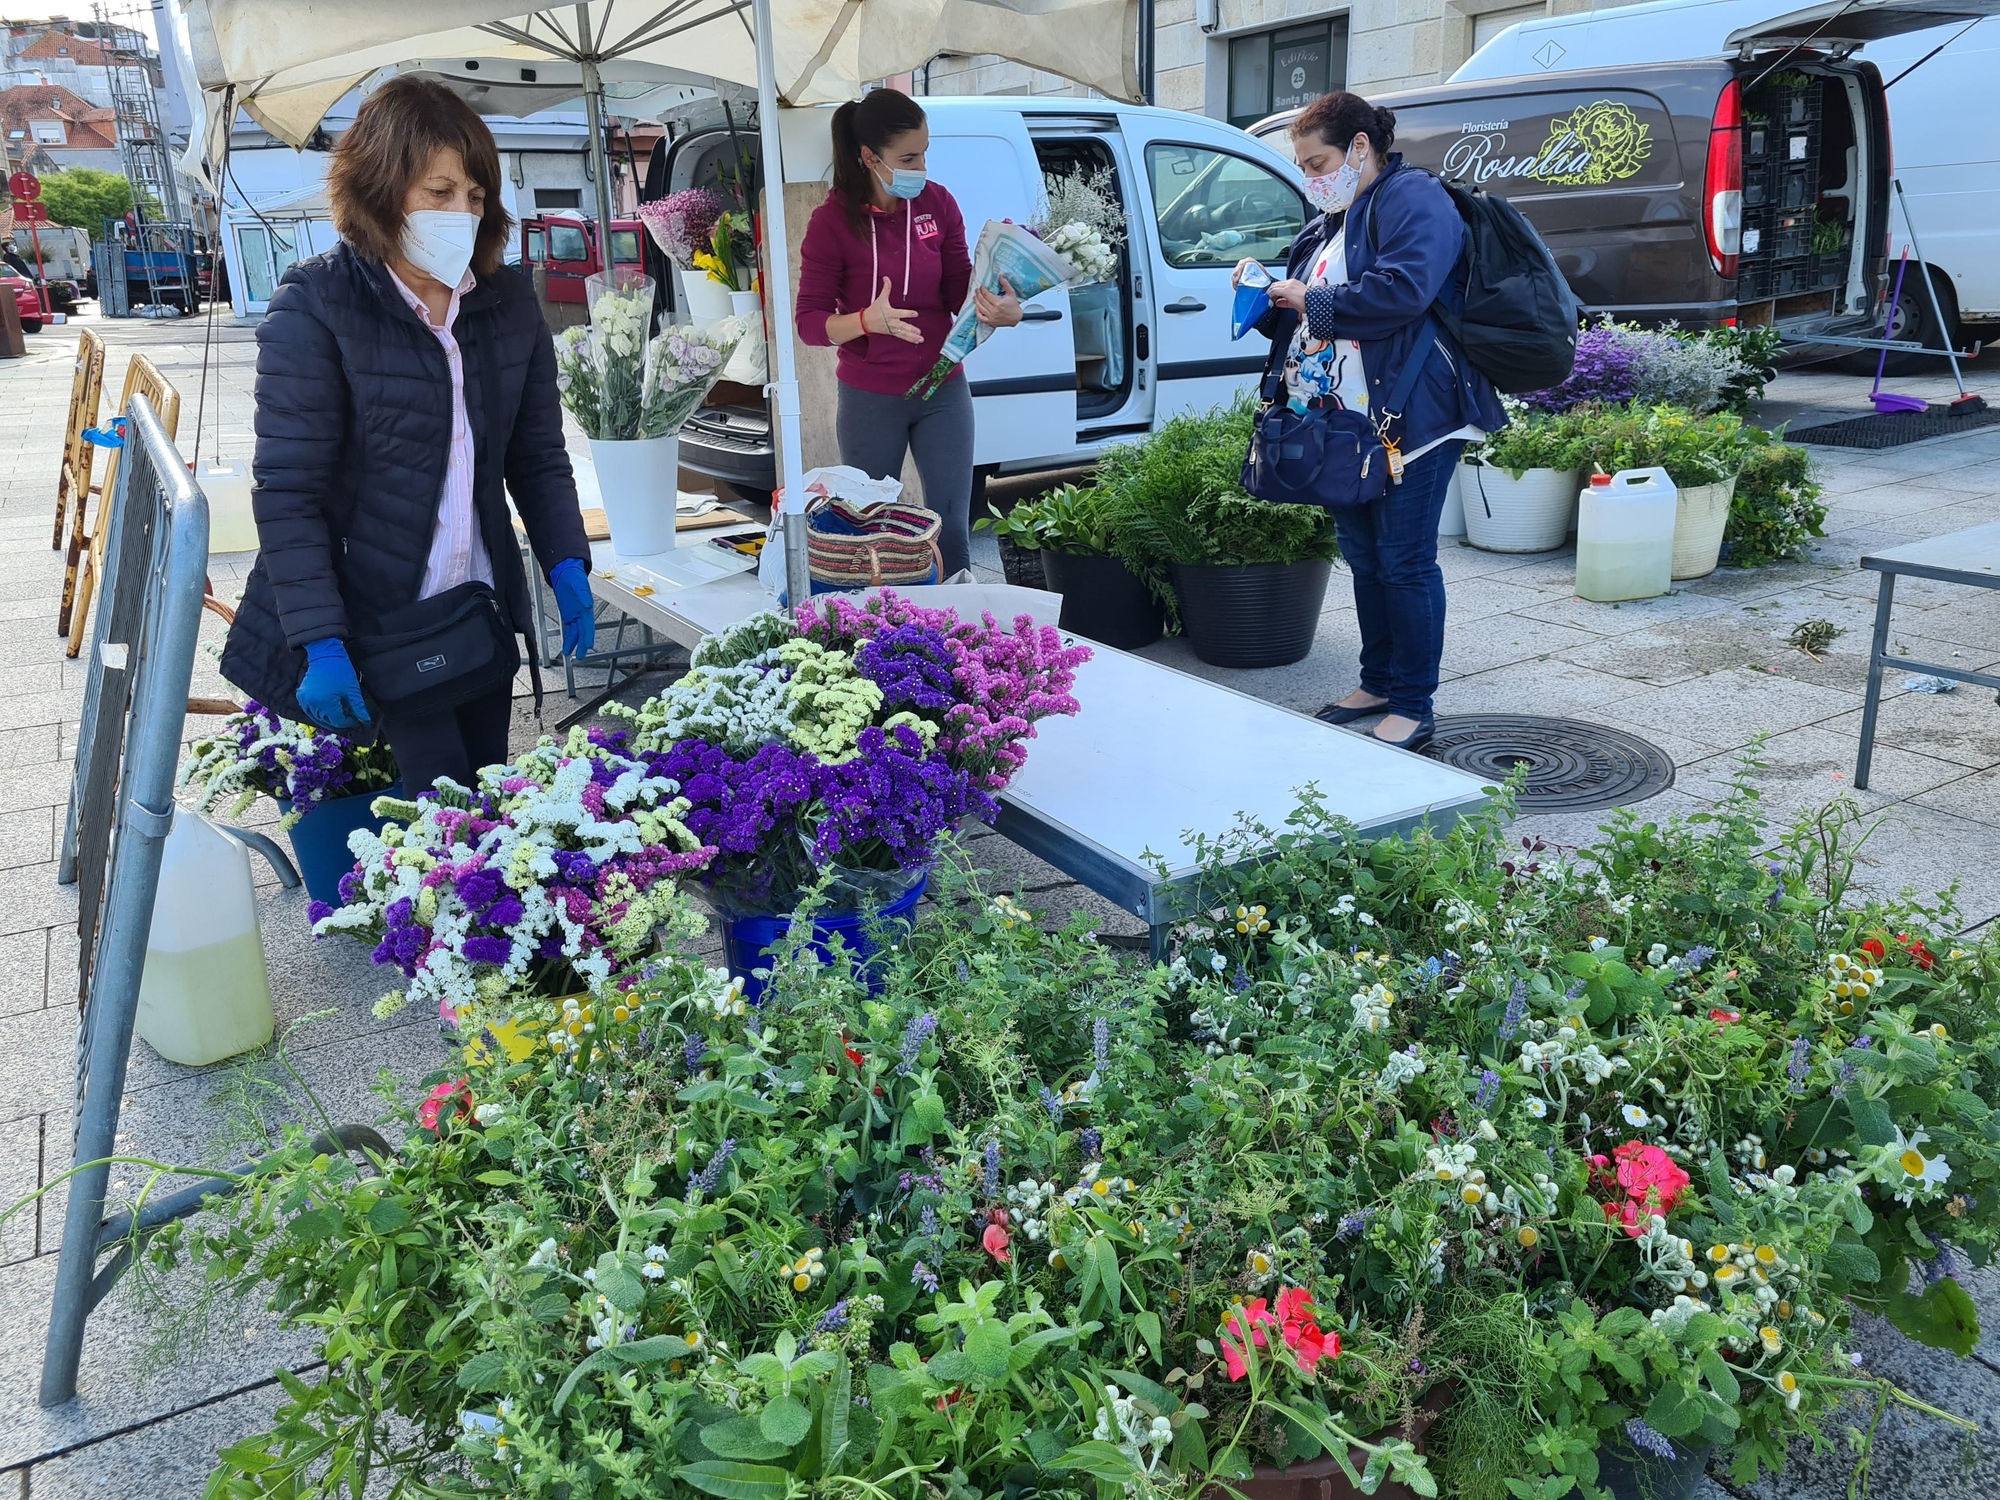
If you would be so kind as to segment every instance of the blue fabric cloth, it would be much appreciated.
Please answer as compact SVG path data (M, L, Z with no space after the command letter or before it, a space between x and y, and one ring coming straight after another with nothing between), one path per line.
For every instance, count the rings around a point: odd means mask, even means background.
M1438 526L1448 484L1466 443L1448 440L1408 465L1402 482L1372 504L1337 508L1333 511L1342 557L1351 571L1361 643L1360 688L1387 700L1388 711L1421 720L1431 717L1444 639L1446 592L1437 559Z
M594 646L595 631L594 624L595 605L588 583L588 568L580 559L568 558L557 564L548 575L557 603L562 623L562 655L573 658L589 652Z
M296 690L297 704L315 724L332 731L344 731L361 727L371 722L355 669L342 640L324 637L305 646L306 670Z
M1303 280L1317 254L1346 223L1349 228L1344 247L1348 284L1315 288L1307 292L1307 322L1315 337L1358 340L1373 402L1382 404L1412 351L1424 316L1435 303L1445 315L1455 315L1464 303L1466 229L1447 191L1429 174L1405 167L1400 153L1392 153L1383 172L1363 190L1344 215L1318 215L1295 238L1288 260L1287 279ZM1471 366L1441 323L1436 334L1438 358L1431 358L1406 406L1397 438L1406 453L1468 425L1495 432L1506 424L1506 414L1490 381ZM1300 315L1275 306L1258 326L1273 341L1261 391L1266 401L1282 398L1283 363Z

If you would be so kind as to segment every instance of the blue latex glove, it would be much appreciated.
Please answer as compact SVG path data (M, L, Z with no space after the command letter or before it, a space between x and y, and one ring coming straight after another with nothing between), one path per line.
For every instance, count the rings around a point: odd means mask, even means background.
M319 727L338 732L361 728L370 722L358 678L343 642L335 637L307 643L308 668L295 694L300 708Z
M579 559L571 558L558 563L551 571L549 580L557 602L562 624L562 654L573 659L587 653L593 648L595 639L594 600L588 584L588 565Z

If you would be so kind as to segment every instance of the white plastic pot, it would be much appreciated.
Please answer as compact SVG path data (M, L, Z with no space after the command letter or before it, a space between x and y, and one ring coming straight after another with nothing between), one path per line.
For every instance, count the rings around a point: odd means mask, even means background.
M640 557L671 551L676 547L678 437L671 435L657 438L630 440L590 440L590 449L614 550L620 557Z
M1529 469L1517 480L1507 470L1480 464L1463 465L1461 492L1467 538L1482 550L1510 553L1529 553L1555 550L1563 546L1570 529L1578 492L1578 470Z
M702 272L679 272L680 284L691 323L696 327L704 329L731 315L731 290Z
M1437 533L1441 537L1463 537L1466 533L1466 523L1462 492L1462 487L1467 467L1462 463L1454 465L1447 487Z
M1733 478L1721 483L1680 490L1673 548L1672 577L1676 580L1704 577L1716 568L1737 481Z
M198 814L177 807L164 849L134 1025L138 1034L164 1059L189 1066L203 1066L269 1043L274 1033L274 1012L247 850Z

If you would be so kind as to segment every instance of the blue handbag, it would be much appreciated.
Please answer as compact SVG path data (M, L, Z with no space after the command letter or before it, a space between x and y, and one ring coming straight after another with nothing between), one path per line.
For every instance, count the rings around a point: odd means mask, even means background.
M1392 481L1400 482L1400 473L1392 473L1391 451L1385 439L1389 423L1397 421L1422 372L1438 336L1435 322L1427 314L1406 363L1388 397L1380 426L1359 412L1335 406L1313 406L1299 412L1283 401L1272 402L1257 417L1241 472L1241 485L1253 497L1275 503L1308 504L1328 508L1368 504L1382 497Z

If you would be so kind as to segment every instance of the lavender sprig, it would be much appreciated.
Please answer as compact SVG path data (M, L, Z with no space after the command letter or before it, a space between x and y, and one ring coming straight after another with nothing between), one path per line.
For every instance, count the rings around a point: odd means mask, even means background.
M1527 988L1524 981L1517 979L1514 984L1510 999L1498 1031L1499 1040L1511 1041L1518 1032L1525 1017L1527 1006Z
M735 1138L726 1138L716 1149L705 1166L689 1179L686 1198L689 1203L695 1202L698 1196L712 1192L717 1185L725 1165L735 1152L737 1144Z

